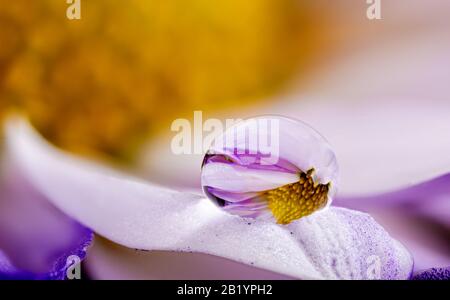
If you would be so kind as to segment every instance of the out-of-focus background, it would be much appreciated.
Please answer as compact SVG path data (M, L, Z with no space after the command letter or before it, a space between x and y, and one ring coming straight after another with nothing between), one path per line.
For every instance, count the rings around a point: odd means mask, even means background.
M25 111L32 121L45 136L60 146L83 154L108 156L115 159L132 159L137 147L144 139L169 124L171 120L194 109L213 110L257 101L280 90L299 71L313 66L331 49L325 46L327 30L323 29L327 13L322 14L322 7L302 1L233 0L221 1L196 0L192 1L95 0L81 1L81 20L68 20L65 12L69 6L64 0L16 1L1 0L0 5L0 39L2 44L0 54L0 94L3 112L11 107Z
M147 138L169 127L174 118L191 116L194 109L213 112L226 108L238 108L264 100L286 89L295 79L298 86L309 84L311 74L318 70L331 68L342 58L384 47L385 43L406 41L424 31L445 30L448 25L448 4L446 0L438 1L402 0L382 1L382 20L370 21L365 14L369 5L363 0L340 1L264 0L239 1L235 0L219 1L196 0L190 1L97 0L81 1L81 20L68 20L65 13L69 5L63 0L16 1L0 0L0 111L18 110L25 111L35 126L48 138L59 146L82 154L128 162L133 161L140 147ZM383 66L378 64L379 72L382 77ZM348 85L354 78L346 78Z
M81 20L68 20L65 13L69 5L63 0L17 1L0 0L0 112L15 110L25 111L35 126L51 141L69 150L87 155L128 162L134 161L141 146L148 137L168 128L173 118L190 117L194 109L212 112L226 108L240 108L259 101L264 101L282 91L295 80L296 85L306 85L314 71L332 68L336 61L375 48L383 49L385 43L406 41L420 33L432 29L447 31L449 6L446 1L382 1L382 20L370 21L365 14L369 4L362 0L337 1L265 0L237 1L233 0L221 1L196 0L192 1L97 0L81 1ZM380 71L385 67L381 64L376 64ZM345 78L350 82L355 78Z
M450 75L450 0L381 0L381 21L367 18L367 0L215 0L81 0L81 20L69 20L66 15L68 5L65 0L0 0L0 120L11 114L22 112L46 138L63 149L113 165L122 167L161 184L188 189L198 189L202 155L174 155L169 146L174 133L170 129L171 122L178 118L192 119L194 110L202 110L204 118L243 118L260 114L282 114L304 120L324 134L336 151L341 167L340 195L360 195L387 191L447 172L450 168L445 157L449 153ZM430 222L393 210L372 210L373 214L390 233L423 257L421 268L440 265L450 257L448 246L448 228L435 220ZM124 249L99 239L91 254L91 272L94 277L147 278L150 268L160 279L166 267L133 257ZM129 260L115 270L115 256L129 255ZM94 267L100 256L106 261L102 267ZM136 273L127 274L129 265L136 265Z

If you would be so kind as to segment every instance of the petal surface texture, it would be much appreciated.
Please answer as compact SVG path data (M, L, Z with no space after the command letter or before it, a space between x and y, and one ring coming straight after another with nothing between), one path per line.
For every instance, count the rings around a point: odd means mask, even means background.
M413 278L415 280L450 280L450 267L445 267L447 268L434 268L417 273Z
M330 208L285 226L245 219L225 213L201 196L170 190L135 179L61 152L48 144L24 121L17 119L8 122L6 137L8 144L23 175L56 206L69 215L108 239L130 248L153 250L196 252L214 255L297 278L306 279L372 278L395 279L406 279L410 277L413 266L412 258L407 250L392 238L373 218L366 214L342 208Z

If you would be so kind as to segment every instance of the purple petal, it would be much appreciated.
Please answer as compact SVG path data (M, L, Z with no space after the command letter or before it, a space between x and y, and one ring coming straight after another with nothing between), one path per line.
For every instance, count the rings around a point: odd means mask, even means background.
M268 209L268 204L267 200L258 193L234 193L220 190L210 187L204 187L203 189L205 194L211 199L213 199L216 204L223 209L228 212L242 217L257 218L257 217L262 218L263 217L267 220L274 221L272 213Z
M66 274L68 269L74 262L68 259L74 256L81 262L86 258L87 250L91 245L94 237L92 231L86 231L84 237L77 241L74 246L63 253L58 257L54 258L51 267L41 272L36 272L28 271L24 269L20 269L14 265L14 263L8 258L6 254L0 251L0 281L5 279L10 280L62 280L66 279Z
M422 271L413 276L413 280L450 280L450 267L445 267L447 268L433 268L428 270Z
M416 268L421 269L450 265L450 259L448 243L448 231L450 227L450 174L448 174L421 184L392 192L364 197L338 197L334 200L336 205L368 212L375 216L380 223L394 236L398 238L411 252L414 256Z
M329 208L284 226L257 220L251 221L225 213L203 197L171 190L140 181L61 152L46 143L23 121L8 122L7 141L16 158L16 163L26 177L60 209L90 227L103 236L122 245L136 249L198 252L217 256L297 278L357 278L409 279L413 264L410 254L404 247L390 237L388 233L367 214L340 208Z
M430 220L409 212L401 208L373 210L370 213L389 233L399 241L410 251L414 258L414 264L415 270L422 270L437 267L442 267L450 265L450 261L448 235L448 229L432 222Z
M65 279L66 271L72 261L67 262L68 257L75 255L81 260L85 258L87 249L93 238L93 232L69 218L58 210L41 194L14 169L5 163L3 167L3 175L0 179L0 278L7 279Z
M431 205L435 201L447 198L445 202L450 203L450 173L420 184L413 185L391 192L368 196L354 197L336 197L335 204L340 206L349 207L353 209L370 209L376 207L389 207L403 205L414 206ZM450 219L450 210L446 210L448 218Z

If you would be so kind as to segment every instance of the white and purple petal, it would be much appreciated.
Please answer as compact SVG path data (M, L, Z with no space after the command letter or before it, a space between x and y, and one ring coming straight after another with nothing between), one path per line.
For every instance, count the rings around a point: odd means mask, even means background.
M2 157L2 170L0 180L0 279L65 279L67 269L74 263L79 263L85 258L87 250L93 239L93 232L65 215L52 205L44 195L37 190L13 166L15 161Z
M315 169L314 179L319 183L324 184L331 182L336 184L338 168L335 156L330 146L322 136L310 126L302 122L292 119L280 116L274 116L267 115L248 119L240 122L228 129L220 136L216 137L209 151L209 153L226 155L232 157L240 156L236 154L255 153L259 160L257 165L267 168L274 165L286 169L288 173L299 171L305 172L311 169ZM242 163L242 159L235 160L235 163L241 165L249 165L249 163ZM244 155L242 157L252 157Z
M363 197L336 197L334 204L343 207L365 211L374 216L392 235L397 237L414 255L416 268L421 269L436 267L442 267L450 264L449 244L450 216L450 175L447 174L423 183L395 191Z
M222 163L213 162L204 164L202 170L202 185L234 193L244 193L265 191L277 188L284 185L296 182L299 180L299 174L268 170L249 168L245 166Z
M106 238L127 247L137 249L194 252L218 256L285 275L303 279L348 278L362 279L366 278L399 279L409 279L413 266L412 258L406 249L390 237L388 233L368 215L341 208L329 208L284 226L257 220L252 221L228 214L215 206L205 198L193 194L178 192L147 183L61 152L47 144L23 121L18 120L8 123L7 140L16 158L17 166L21 171L55 206Z

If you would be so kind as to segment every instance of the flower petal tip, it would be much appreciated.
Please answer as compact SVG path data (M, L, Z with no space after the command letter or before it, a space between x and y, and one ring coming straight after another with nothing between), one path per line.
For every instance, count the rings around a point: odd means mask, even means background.
M74 264L79 264L86 258L89 247L92 245L94 238L94 233L90 230L84 227L79 229L83 232L79 240L73 247L60 254L54 261L50 269L45 272L35 272L17 268L5 253L0 250L0 279L5 280L62 280L67 279L69 268L73 268Z

